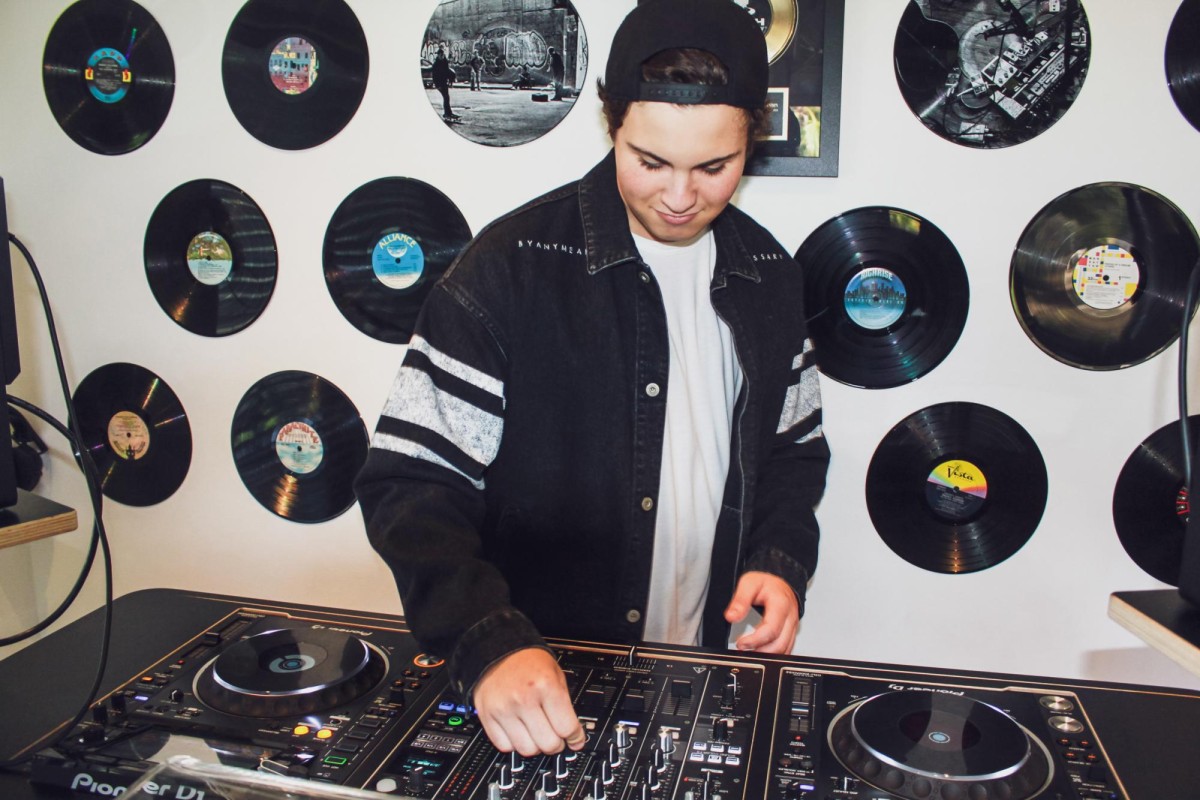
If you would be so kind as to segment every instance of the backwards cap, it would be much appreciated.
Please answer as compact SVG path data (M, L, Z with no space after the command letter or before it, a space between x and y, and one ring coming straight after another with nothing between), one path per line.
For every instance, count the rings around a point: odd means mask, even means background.
M682 104L721 104L750 109L761 108L765 102L768 82L768 57L764 34L748 12L731 0L642 0L625 18L614 36L605 73L605 89L610 96L629 101L652 101ZM661 51L676 48L692 48L706 51L717 57L727 68L729 83L723 86L649 82L642 78L642 63Z

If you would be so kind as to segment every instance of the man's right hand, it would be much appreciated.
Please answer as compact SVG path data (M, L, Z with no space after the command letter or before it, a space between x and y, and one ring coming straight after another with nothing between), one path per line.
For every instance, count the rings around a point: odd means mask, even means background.
M560 752L565 747L580 751L586 742L586 735L570 701L564 674L551 654L541 648L527 648L512 653L490 667L479 680L473 693L473 703L486 733L494 746L502 752L516 751L526 757Z

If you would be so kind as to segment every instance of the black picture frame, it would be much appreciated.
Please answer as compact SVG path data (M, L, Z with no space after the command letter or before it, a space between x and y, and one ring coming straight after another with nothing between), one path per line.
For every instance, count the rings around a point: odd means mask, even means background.
M770 22L767 30L768 54L771 59L769 97L775 109L771 133L757 143L754 154L745 171L745 175L820 177L836 177L839 169L839 154L844 15L844 0L748 0L748 6Z

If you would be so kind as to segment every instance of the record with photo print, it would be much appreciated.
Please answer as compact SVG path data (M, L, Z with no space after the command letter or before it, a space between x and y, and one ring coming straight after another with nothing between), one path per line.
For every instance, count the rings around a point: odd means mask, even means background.
M192 436L187 416L179 399L166 382L146 368L130 363L111 363L95 369L80 382L72 397L84 447L96 466L102 493L111 499L130 506L149 506L167 499L180 487L189 469L192 452Z
M238 472L249 493L263 506L280 517L302 523L319 523L344 513L355 501L352 484L367 455L368 443L367 431L354 404L337 386L312 373L292 370L273 373L256 382L244 395L235 411L231 432L232 451Z
M829 377L852 386L875 389L893 387L916 380L940 364L956 345L966 321L969 303L969 287L965 265L953 244L937 226L911 212L885 207L866 207L849 211L822 224L803 243L794 256L804 269L807 311L819 369Z
M1077 368L1099 370L1121 369L1146 361L1164 350L1179 336L1188 278L1200 252L1200 241L1190 221L1173 203L1151 190L1128 183L1106 182L1086 185L1063 194L1041 209L1021 234L1011 261L1010 288L1013 308L1024 331L1036 345L1053 358Z
M1030 435L1013 419L992 407L968 402L950 402L927 407L903 419L882 439L869 464L865 487L868 510L876 531L891 550L909 563L929 571L951 574L976 572L999 564L1017 552L1032 536L1042 517L1048 494L1048 478L1042 455Z
M483 146L510 147L534 141L552 130L569 114L587 83L589 52L584 25L571 0L517 4L508 0L472 0L468 2L431 2L432 12L413 64L419 73L429 107L446 126L464 138Z
M1159 581L1178 587L1190 507L1189 488L1186 484L1180 422L1176 420L1160 428L1143 441L1130 455L1119 474L1113 494L1112 513L1118 538L1129 557L1144 571ZM1190 416L1188 422L1190 439L1194 447L1200 440L1200 416Z
M248 0L233 20L226 37L222 58L222 79L227 101L236 118L253 137L277 149L294 150L310 148L330 140L350 122L362 101L368 79L369 61L366 37L357 17L344 0Z
M336 209L327 228L322 252L326 284L336 306L351 324L367 335L385 342L401 344L408 342L421 304L434 284L472 236L466 219L451 200L434 187L413 178L391 177L374 180L353 191Z
M212 337L225 336L243 330L260 316L273 294L277 272L276 242L271 229L259 206L239 188L219 180L203 179L188 182L171 191L159 204L150 218L144 241L144 260L148 283L157 302L171 319L193 333Z
M45 45L42 70L44 90L50 110L64 132L79 145L97 154L122 155L141 147L157 133L169 112L174 94L175 72L171 47L154 17L133 0L80 0L67 7L54 23Z
M1001 0L989 3L961 3L956 0L910 0L901 18L894 42L894 69L900 92L911 110L929 130L956 144L977 148L999 148L1020 144L1042 133L1060 119L1073 104L1082 87L1090 63L1091 35L1087 16L1080 0Z
M1200 131L1200 0L1183 0L1174 17L1168 33L1165 51L1165 68L1169 89L1179 110L1192 126Z

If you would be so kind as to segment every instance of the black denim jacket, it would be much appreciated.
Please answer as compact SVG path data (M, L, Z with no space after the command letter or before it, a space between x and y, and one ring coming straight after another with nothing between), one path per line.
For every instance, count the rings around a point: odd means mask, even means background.
M487 226L450 266L426 300L356 487L371 542L394 572L407 619L422 646L448 659L452 685L466 697L487 666L518 648L544 645L542 635L624 642L639 640L648 596L670 359L664 309L657 283L638 257L616 181L612 152L582 180L546 194ZM829 453L823 434L816 372L806 332L800 267L767 231L731 205L713 222L718 255L710 298L729 328L745 379L734 410L730 465L715 537L702 637L706 646L725 647L730 631L722 616L740 574L755 569L784 577L802 600L817 560L818 528L813 510L823 492Z

